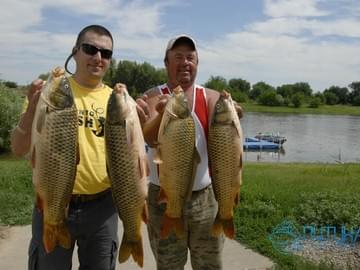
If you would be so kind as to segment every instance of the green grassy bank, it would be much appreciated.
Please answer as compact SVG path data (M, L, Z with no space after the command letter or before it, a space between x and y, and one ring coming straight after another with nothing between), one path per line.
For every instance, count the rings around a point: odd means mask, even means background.
M280 269L332 269L324 265L320 266L313 266L302 261L296 257L283 254L274 249L269 237L275 227L284 221L289 220L299 225L311 225L320 226L332 225L340 228L343 224L360 228L360 214L358 210L360 206L360 164L338 164L334 165L322 164L250 163L246 163L244 171L244 182L241 192L241 201L236 213L237 240L243 243L265 255L270 257L279 265Z
M297 114L314 114L337 115L347 115L360 116L360 106L338 105L321 105L317 108L311 108L304 106L297 108L291 107L277 106L273 107L260 105L252 103L240 103L245 112L251 112L274 113Z
M326 265L315 266L302 260L297 257L280 253L272 245L269 236L276 226L285 220L290 220L300 225L313 224L317 226L326 225L340 226L344 224L349 226L360 227L360 176L360 164L341 164L331 165L327 164L283 163L245 163L243 182L241 189L241 199L239 207L236 209L235 224L237 232L237 239L242 243L269 257L276 262L280 269L332 269ZM33 199L33 190L30 169L28 161L5 157L0 157L0 211L0 224L30 224Z

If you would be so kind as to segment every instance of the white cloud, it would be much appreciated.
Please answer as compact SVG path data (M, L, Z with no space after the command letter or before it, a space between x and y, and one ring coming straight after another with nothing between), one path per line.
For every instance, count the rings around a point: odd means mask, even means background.
M200 54L200 71L210 75L219 75L229 78L242 78L248 80L253 83L260 81L264 81L274 86L278 86L283 84L299 82L309 82L313 89L321 91L332 85L346 86L350 83L357 80L360 73L360 59L355 56L360 54L359 44L351 44L328 42L323 42L318 44L314 44L305 39L298 38L287 36L280 36L274 37L264 36L257 33L243 32L229 34L222 38L220 42L216 41L201 49Z
M320 20L310 19L309 20L300 18L277 18L264 21L258 22L248 25L247 29L264 35L272 35L272 36L285 34L286 35L302 35L308 32L315 36L327 36L334 35L344 37L356 38L360 37L360 21L353 18L321 21Z
M294 16L296 17L323 16L330 14L317 8L317 4L320 0L265 0L265 8L264 13L271 17L283 17Z

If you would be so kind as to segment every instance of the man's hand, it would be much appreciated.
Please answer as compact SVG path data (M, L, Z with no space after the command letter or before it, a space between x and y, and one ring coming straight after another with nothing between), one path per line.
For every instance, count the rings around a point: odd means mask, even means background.
M156 111L160 114L164 114L163 113L165 109L166 105L171 97L170 95L166 94L164 95L159 96L159 98L158 102L155 107Z
M37 79L33 81L30 86L27 93L28 103L29 101L28 105L27 110L32 112L36 112L35 111L41 92L41 90L44 84L44 81L41 79Z
M234 106L240 120L243 116L243 110L239 103L238 103L234 101Z
M142 126L150 117L150 112L148 102L147 104L148 96L145 94L136 99L137 107L137 112Z

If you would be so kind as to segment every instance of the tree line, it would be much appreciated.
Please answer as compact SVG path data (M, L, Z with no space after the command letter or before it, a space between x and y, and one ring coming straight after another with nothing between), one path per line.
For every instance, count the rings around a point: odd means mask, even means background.
M246 80L239 78L233 78L227 81L224 77L218 76L210 76L203 86L220 91L224 89L231 93L233 99L240 103L245 102L253 102L268 106L286 106L299 107L306 104L310 107L315 108L322 104L334 105L337 104L360 106L360 81L350 83L348 87L332 86L326 89L321 93L314 93L309 84L305 82L297 82L293 84L286 84L275 87L261 81L252 85ZM141 63L126 60L120 61L112 60L110 67L103 80L109 85L113 87L118 81L126 84L131 95L135 97L152 87L167 82L167 76L165 68L156 68L147 62ZM0 80L0 153L9 150L9 137L11 129L15 126L22 109L23 99L26 94L26 86L19 86L16 82ZM39 75L39 78L46 79L49 73Z

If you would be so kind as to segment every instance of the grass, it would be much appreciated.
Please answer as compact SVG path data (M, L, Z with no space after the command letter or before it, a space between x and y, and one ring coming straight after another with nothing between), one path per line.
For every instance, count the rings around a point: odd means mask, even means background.
M242 243L273 259L279 265L279 269L333 269L324 264L319 266L315 266L303 261L297 257L280 253L272 246L269 237L275 227L284 221L289 220L301 225L313 224L317 226L324 224L340 226L342 223L360 228L360 215L357 210L360 206L359 186L360 164L339 164L335 165L295 163L291 164L284 163L280 164L252 163L247 163L244 170L244 182L241 192L241 202L236 212L235 223L237 231L237 239ZM344 210L349 211L344 216Z
M272 246L269 237L275 227L285 220L289 220L302 225L312 224L319 225L323 224L338 225L345 224L360 227L360 184L360 164L338 164L334 165L326 164L292 163L259 163L249 162L245 163L240 205L236 210L235 223L237 234L237 240L251 248L271 258L278 265L278 269L294 269L325 270L334 269L325 264L315 265L305 261L298 257L281 253ZM1 206L0 215L0 224L8 224L12 225L27 224L31 223L31 214L34 196L31 178L31 173L28 161L7 156L0 156L0 202Z
M0 224L16 225L29 224L31 221L31 215L34 197L30 166L27 160L21 159L16 159L10 156L1 156L0 159L0 203L1 207L0 210Z
M267 106L251 103L241 103L241 105L244 109L245 113L248 112L276 113L295 114L317 114L340 115L347 115L360 116L360 106L336 105L321 105L317 108L310 108L303 106L299 108L289 107L277 106L273 107Z

